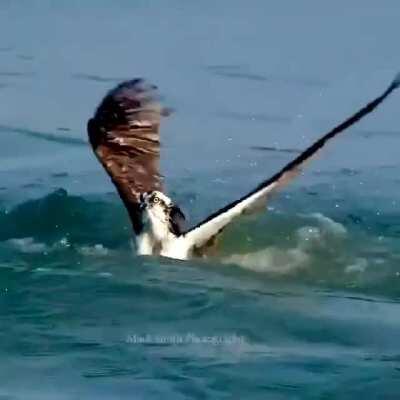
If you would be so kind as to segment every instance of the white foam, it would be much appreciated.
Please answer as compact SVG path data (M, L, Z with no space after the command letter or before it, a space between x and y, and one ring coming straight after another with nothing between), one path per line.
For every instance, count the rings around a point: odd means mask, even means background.
M300 227L296 231L294 236L296 240L294 246L288 248L273 246L247 254L235 254L223 259L223 263L232 263L240 266L244 268L259 272L271 272L281 274L287 274L292 273L298 270L307 268L311 263L314 254L317 249L329 248L334 240L336 242L343 239L347 234L346 228L341 224L319 213L314 213L306 216L311 218L315 221L315 225L312 224Z
M300 228L296 231L296 235L298 246L304 250L320 245L324 239L321 231L318 227L310 226L305 226Z
M330 247L334 241L336 243L341 241L347 237L347 229L341 224L327 217L320 213L314 213L307 216L313 218L317 226L310 225L299 228L296 233L298 244L301 248L308 250L318 247Z
M83 246L78 249L79 253L80 253L85 256L106 256L109 254L109 250L106 248L101 244L97 244L93 246Z
M12 248L17 251L24 253L41 253L46 254L54 251L58 251L71 248L71 244L68 239L65 237L51 245L48 245L44 243L35 241L34 237L28 237L24 238L13 238L6 241L4 243ZM101 244L96 244L93 246L83 246L74 248L81 254L85 256L92 256L101 257L109 255L109 250Z
M344 271L346 272L344 273L361 273L365 271L368 266L368 261L364 258L356 258L353 263L345 267Z
M282 274L287 274L299 269L305 268L309 260L309 256L304 251L299 248L286 249L282 249L273 246L252 253L244 254L238 254L227 257L222 260L223 263L234 264L244 267L244 268L259 272L270 272Z
M15 249L23 253L43 253L49 251L48 247L45 243L37 242L31 237L27 237L25 238L13 238L6 241L6 243L10 245Z
M319 223L321 228L325 229L327 232L339 237L343 237L347 234L347 230L344 225L341 224L326 216L321 213L312 213L310 216L314 217Z

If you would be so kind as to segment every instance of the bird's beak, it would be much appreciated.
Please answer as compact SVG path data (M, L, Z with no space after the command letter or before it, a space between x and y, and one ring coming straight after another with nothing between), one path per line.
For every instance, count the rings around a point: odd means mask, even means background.
M140 193L140 197L139 198L140 202L139 207L140 211L143 211L146 207L147 203L146 205L145 197L143 193Z

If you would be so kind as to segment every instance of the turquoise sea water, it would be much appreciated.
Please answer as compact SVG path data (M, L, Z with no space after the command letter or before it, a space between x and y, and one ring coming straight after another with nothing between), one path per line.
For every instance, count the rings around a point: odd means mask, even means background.
M86 144L85 123L106 91L122 79L143 76L159 85L165 103L176 110L164 123L162 165L169 191L194 222L242 194L290 160L301 149L383 90L400 66L398 47L400 7L396 1L274 2L95 1L22 1L0 1L0 394L0 399L299 399L398 399L400 394L400 283L399 144L399 94L395 94L375 113L345 133L308 166L301 177L271 200L265 213L244 218L226 231L218 258L185 262L135 256L131 249L129 221L113 188Z

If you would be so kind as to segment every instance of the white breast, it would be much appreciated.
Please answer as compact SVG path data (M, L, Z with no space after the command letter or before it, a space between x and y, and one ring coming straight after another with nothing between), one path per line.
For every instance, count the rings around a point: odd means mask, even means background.
M184 236L178 237L171 233L161 240L159 240L150 232L143 232L136 236L136 246L138 255L159 255L165 257L183 260L186 260L190 258L190 254L191 246Z
M167 240L162 243L160 254L162 256L176 259L185 260L190 259L191 247L189 243L184 236L177 237L171 235L171 237Z
M156 243L153 236L150 233L146 232L142 232L142 233L136 236L136 244L137 254L140 255L153 255Z

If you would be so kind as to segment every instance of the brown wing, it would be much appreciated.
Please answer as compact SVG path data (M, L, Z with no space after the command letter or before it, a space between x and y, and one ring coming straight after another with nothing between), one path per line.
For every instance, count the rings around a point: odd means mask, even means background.
M130 215L134 230L137 234L142 229L139 205L141 193L154 190L161 190L162 185L159 170L159 156L160 152L159 127L161 116L165 114L157 99L156 87L141 79L137 79L123 82L107 94L100 104L93 117L88 122L87 128L90 142L97 157L113 181Z

